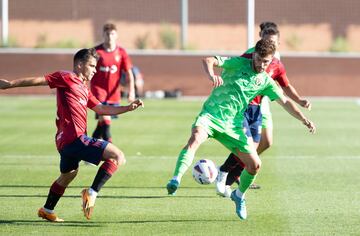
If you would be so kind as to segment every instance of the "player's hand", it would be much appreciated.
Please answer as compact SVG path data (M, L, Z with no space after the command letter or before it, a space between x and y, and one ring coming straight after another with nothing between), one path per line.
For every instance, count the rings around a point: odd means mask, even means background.
M128 111L132 111L140 107L140 106L143 107L144 107L144 104L142 100L139 99L134 101L128 105Z
M0 89L6 89L11 88L11 82L7 81L9 80L0 79Z
M221 76L214 75L210 77L210 79L213 83L213 87L216 87L214 88L221 86L223 83L223 78L222 80Z
M306 99L301 99L300 101L300 105L305 108L309 110L310 112L311 108L311 103Z
M310 133L314 134L316 132L316 128L314 123L311 121L307 119L302 123L309 129Z

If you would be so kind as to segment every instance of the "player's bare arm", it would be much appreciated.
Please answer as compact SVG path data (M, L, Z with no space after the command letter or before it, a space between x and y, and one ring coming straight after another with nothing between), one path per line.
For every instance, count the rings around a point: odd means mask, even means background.
M222 85L223 83L223 79L219 76L215 75L214 70L214 66L217 66L218 64L218 62L216 58L214 57L208 57L204 59L203 60L203 64L205 72L208 76L208 77L213 83L213 87L218 87Z
M100 104L91 109L100 115L113 115L120 114L135 110L140 107L144 107L144 104L142 100L135 100L128 105L126 106L112 106Z
M126 72L127 74L127 78L129 78L129 88L128 101L131 102L135 100L135 84L134 80L135 81L133 73L131 69L130 69Z
M26 77L28 78L23 78L10 81L2 79L0 79L0 89L6 89L18 87L40 86L46 85L48 84L44 77Z
M310 133L314 133L316 132L316 128L314 123L303 115L303 114L300 110L292 101L288 99L285 96L276 100L286 111L294 117L299 120L309 129Z
M311 104L307 99L303 98L299 95L294 87L290 84L286 87L284 87L282 88L286 95L301 106L308 109L309 110L311 110Z

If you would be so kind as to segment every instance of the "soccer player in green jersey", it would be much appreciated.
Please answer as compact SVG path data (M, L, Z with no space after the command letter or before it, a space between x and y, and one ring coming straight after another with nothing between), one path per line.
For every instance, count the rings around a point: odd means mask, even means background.
M235 202L237 215L242 219L247 219L247 214L245 200L245 194L250 185L254 180L261 166L261 161L258 155L251 139L247 138L243 131L242 122L244 116L244 112L250 102L258 95L266 95L272 100L276 100L286 111L299 120L313 133L315 132L315 125L301 113L294 103L289 100L283 95L281 90L265 71L267 67L271 62L276 51L276 47L271 40L261 40L256 43L254 56L251 59L239 57L209 57L203 60L205 71L214 87L213 91L205 102L201 111L197 117L192 127L192 132L188 142L180 153L176 165L173 176L167 185L168 194L174 195L179 187L182 177L193 161L195 153L199 146L209 138L213 138L217 140L238 157L241 161L245 163L245 170L241 172L239 188L233 191L230 198ZM221 76L215 75L214 70L214 65L223 69Z
M259 156L260 155L273 144L273 128L272 115L270 109L269 99L266 96L261 98L257 97L250 103L249 108L245 111L246 123L243 127L247 129L247 134L252 137ZM300 106L310 110L312 104L307 99L299 95L295 88L288 79L284 65L280 61L280 53L277 51L272 62L265 71L277 82L277 84L281 87L285 94ZM232 191L230 186L235 182L237 182L243 168L243 163L239 163L239 162L232 152L223 164L219 168L219 173L216 180L216 191L219 196L229 197ZM264 22L260 24L260 29L259 36L263 39L268 39L274 42L275 46L278 48L280 44L280 33L275 23L271 22ZM242 56L250 58L255 49L250 47ZM256 189L261 187L254 182L249 188Z

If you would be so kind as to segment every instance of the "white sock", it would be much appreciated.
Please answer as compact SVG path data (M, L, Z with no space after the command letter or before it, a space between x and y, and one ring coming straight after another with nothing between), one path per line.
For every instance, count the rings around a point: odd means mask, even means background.
M48 208L43 207L43 208L46 212L50 214L54 213L54 210L46 209Z
M173 176L172 180L176 180L179 184L181 181L181 177L179 176Z
M228 173L228 172L221 171L219 170L218 174L220 179L222 179L223 181L227 181L226 180Z
M236 193L235 191L236 196L242 199L244 199L245 195L246 194L242 193L239 189L236 189Z
M91 188L89 188L89 195L94 198L96 198L98 194L98 192L97 192Z

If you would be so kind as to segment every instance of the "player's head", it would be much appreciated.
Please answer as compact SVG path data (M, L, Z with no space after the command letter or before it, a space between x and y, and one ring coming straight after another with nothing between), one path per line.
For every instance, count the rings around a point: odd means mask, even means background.
M87 81L91 79L96 72L96 67L97 61L99 57L94 48L89 48L91 49L82 49L77 52L74 56L74 72L82 78L82 79Z
M104 41L106 44L110 44L112 45L116 44L117 37L118 37L117 33L117 29L115 24L111 23L106 23L103 27L103 35Z
M253 69L257 72L259 73L264 71L270 64L276 51L276 47L273 41L272 41L268 39L262 39L257 42L255 47L255 51L253 55Z
M277 24L273 22L268 21L264 21L266 22L262 22L259 26L260 28L260 32L261 34L261 30L262 32L265 28L272 27L277 29Z
M268 39L274 42L275 46L278 47L279 47L280 43L280 34L279 30L275 27L269 27L271 26L264 28L260 33L261 40L262 39Z

